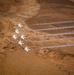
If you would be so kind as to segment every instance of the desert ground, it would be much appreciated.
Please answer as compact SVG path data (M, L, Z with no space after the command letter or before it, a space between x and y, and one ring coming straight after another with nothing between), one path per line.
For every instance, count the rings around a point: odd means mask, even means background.
M0 5L0 75L74 75L74 4L73 0L69 1L69 0L32 0L21 0L23 1L18 0L20 1L16 3L9 2L6 6L5 2L4 5ZM27 47L26 46L30 48L30 51L26 52L23 48ZM14 39L11 37L15 34L20 38ZM20 40L24 42L24 43L21 47L18 43ZM22 34L27 36L26 37L25 39L21 39L20 37ZM21 28L16 25L20 23L23 24L23 27ZM18 34L15 33L16 28L20 30L20 33Z

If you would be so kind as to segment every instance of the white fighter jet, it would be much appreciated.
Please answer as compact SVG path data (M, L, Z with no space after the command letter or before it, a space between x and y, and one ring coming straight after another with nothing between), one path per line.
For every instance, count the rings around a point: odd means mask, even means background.
M18 37L18 36L14 34L12 37L13 39L17 39Z
M21 32L19 31L21 30L17 29L16 28L15 33L19 34Z
M27 37L25 35L21 35L21 38L24 39Z
M24 25L20 23L19 22L18 27L22 28L23 26Z
M30 49L29 47L25 47L24 50L28 52Z
M23 41L19 41L18 43L21 47L24 43Z

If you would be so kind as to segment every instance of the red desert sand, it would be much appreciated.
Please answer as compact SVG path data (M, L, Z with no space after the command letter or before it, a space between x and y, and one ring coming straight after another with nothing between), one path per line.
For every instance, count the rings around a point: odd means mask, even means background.
M38 23L43 21L44 19L44 22L49 20L50 17L52 21L56 21L58 17L59 21L69 19L73 19L74 17L73 13L74 11L72 9L68 9L72 7L74 10L74 5L70 5L69 2L66 4L66 0L63 0L61 3L65 2L66 5L62 5L57 4L60 3L59 0L38 0L38 2L35 0L23 0L16 3L11 1L11 0L7 0L9 2L10 1L10 3L7 3L12 5L8 5L4 4L4 6L0 5L0 75L74 75L74 47L67 47L51 49L41 49L40 47L48 46L52 46L64 44L69 44L74 43L74 40L70 40L70 38L67 42L67 40L47 42L37 42L37 43L34 41L48 40L60 39L61 38L74 37L73 35L69 36L63 36L65 35L59 36L50 36L52 37L44 36L40 36L35 38L35 36L43 34L51 33L56 32L61 32L61 30L53 31L31 31L29 30L36 29L40 28L41 27L37 27L31 25L34 24L36 22ZM27 36L25 37L27 38L21 40L21 38L14 39L11 37L15 34L15 30L18 29L20 30L20 33L16 35L21 36L22 34ZM24 43L22 46L18 45L18 41L22 40L21 41L25 42ZM22 48L28 47L31 49L27 52ZM23 24L23 27L18 27L17 24L19 24L19 23ZM54 11L58 9L60 8L60 10L58 11ZM60 12L61 10L61 9L65 12ZM45 10L47 7L48 9L45 12ZM66 8L68 12L66 14ZM68 29L67 31L72 31ZM50 27L53 27L51 24ZM47 28L50 26L46 26ZM57 16L60 15L61 17ZM42 27L45 28L45 26ZM74 31L74 29L71 30ZM47 16L47 20L46 18ZM63 29L62 31L64 31ZM53 18L55 19L52 19Z

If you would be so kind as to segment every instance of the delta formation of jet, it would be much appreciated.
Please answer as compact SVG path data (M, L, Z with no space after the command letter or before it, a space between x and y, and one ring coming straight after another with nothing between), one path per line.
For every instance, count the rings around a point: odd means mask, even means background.
M15 34L11 37L14 39L17 39L19 37ZM19 41L18 43L21 47L24 43L23 41ZM24 50L28 52L30 49L29 47L22 48L24 49ZM26 36L22 34L20 37L21 39L25 39L26 37ZM22 28L23 26L24 25L20 23L19 22L18 27ZM20 30L18 29L16 29L15 32L16 33L19 34L20 32Z

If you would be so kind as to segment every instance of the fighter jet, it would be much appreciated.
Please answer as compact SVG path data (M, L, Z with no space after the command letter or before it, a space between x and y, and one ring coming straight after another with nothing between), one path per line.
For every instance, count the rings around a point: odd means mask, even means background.
M19 31L21 30L17 29L16 28L15 33L19 34L21 32Z
M21 47L24 43L23 41L19 41L18 43Z
M19 22L18 27L22 28L23 26L24 25L20 23Z
M17 39L18 37L18 36L14 34L12 37L13 39Z
M21 38L24 39L27 37L25 35L21 35Z
M28 52L30 49L29 47L25 47L24 50Z

